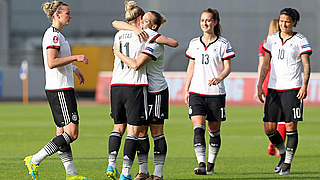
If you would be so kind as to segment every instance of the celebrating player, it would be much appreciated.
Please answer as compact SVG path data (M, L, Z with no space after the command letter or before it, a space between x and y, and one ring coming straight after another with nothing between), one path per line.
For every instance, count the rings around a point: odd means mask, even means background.
M164 68L163 51L163 43L173 47L178 47L178 42L172 39L159 34L159 35L153 38L149 38L145 45L144 51L141 52L137 59L130 58L119 51L119 48L115 47L114 51L117 56L131 68L135 70L146 64L147 68L148 88L148 110L149 114L148 121L142 126L142 130L139 136L139 143L137 151L139 167L139 172L135 178L135 180L142 180L149 179L157 180L163 179L163 170L167 149L167 145L163 131L164 119L168 119L168 105L169 97L168 86L164 76L163 75ZM159 13L154 11L149 11L143 16L142 23L142 28L149 32L151 29L157 32L161 25L166 22L165 17ZM153 175L149 177L148 168L148 154L150 148L148 134L148 125L150 126L151 134L154 140L154 161L155 167ZM119 22L113 23L116 27L120 27L135 30L135 27Z
M138 135L141 130L141 125L145 123L148 115L147 112L147 105L146 98L147 98L146 89L147 83L146 66L138 66L133 69L122 62L120 58L122 54L120 53L115 56L115 60L112 80L111 85L111 115L114 119L114 129L109 138L109 161L107 171L107 176L111 179L117 179L116 160L117 155L121 142L121 136L122 136L126 126L128 126L126 141L125 142L122 172L119 179L131 179L131 169L137 148L138 142ZM145 43L139 41L138 36L134 35L134 31L120 30L115 37L115 43L114 47L120 46L121 52L131 58L138 58L139 53L144 50L152 55L144 54L143 59L148 59L153 56L152 47L145 46ZM140 25L144 12L140 7L139 8L133 0L125 3L126 9L125 19L133 26L140 27ZM151 30L146 31L149 38L149 42L157 38L159 34ZM114 52L118 52L116 48Z
M231 73L231 60L235 55L235 54L228 40L221 36L221 30L219 12L215 9L210 8L203 11L200 20L200 26L203 33L203 36L192 39L186 52L186 55L189 59L189 64L187 70L187 74L185 88L185 102L189 107L189 116L192 121L194 129L194 148L199 167L194 169L194 173L198 175L212 174L214 170L215 161L219 151L221 144L220 132L221 122L226 120L225 109L225 99L226 95L224 83L224 79ZM205 165L206 144L205 140L206 119L208 122L208 129L210 137L209 144L208 160L207 169Z
M280 32L268 36L266 43L263 45L263 49L267 52L261 70L257 86L258 96L261 102L264 102L263 98L264 92L262 86L264 80L268 72L269 67L271 66L270 74L270 78L268 86L268 91L264 108L264 117L263 119L265 132L271 142L280 152L281 158L274 170L274 172L283 175L289 174L291 165L298 143L298 134L297 129L298 121L302 121L303 102L302 101L307 95L307 88L310 75L310 61L309 57L312 52L310 45L306 37L300 33L292 31L300 19L300 15L296 9L289 8L285 8L280 11L279 22ZM285 149L284 142L280 134L277 130L277 122L285 120L286 124L287 145Z
M71 56L70 47L68 42L61 32L64 27L70 24L71 17L71 12L69 7L66 3L59 1L53 1L42 4L43 10L52 21L52 25L46 31L44 35L42 45L46 79L45 91L49 102L56 126L56 137L54 138L37 153L31 156L25 157L24 161L29 173L35 180L39 179L38 174L39 163L47 157L57 152L58 153L66 171L66 180L87 180L90 179L79 175L74 166L70 144L78 138L78 129L79 119L77 109L77 105L74 93L74 82L73 71L80 80L80 84L84 82L84 78L80 71L76 66L72 65L72 61L78 61L87 64L88 60L86 56L82 55L75 55Z
M265 55L265 51L262 48L265 42L264 40L260 45L259 48L259 57L258 70L258 74L260 74L262 65L264 60ZM268 34L269 35L273 34L279 31L279 26L278 19L274 19L270 21ZM286 132L285 123L283 122L278 122L277 125L277 129L282 137L285 142ZM275 153L277 157L280 157L280 154L278 150L277 149L277 153L276 153L274 145L269 141L268 149L267 151L269 155L275 155ZM263 89L266 96L268 91L268 86L270 75L270 67L267 75L266 78L263 83Z

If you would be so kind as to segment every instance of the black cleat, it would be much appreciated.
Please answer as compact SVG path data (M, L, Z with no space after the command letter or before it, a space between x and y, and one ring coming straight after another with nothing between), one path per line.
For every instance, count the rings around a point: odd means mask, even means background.
M280 170L279 175L286 175L290 174L290 170L291 164L283 163Z
M198 167L194 169L194 173L197 175L206 175L207 174L206 171L205 163L201 162L200 164L199 162L199 167Z
M214 163L209 163L208 161L206 172L208 174L213 174L214 172Z

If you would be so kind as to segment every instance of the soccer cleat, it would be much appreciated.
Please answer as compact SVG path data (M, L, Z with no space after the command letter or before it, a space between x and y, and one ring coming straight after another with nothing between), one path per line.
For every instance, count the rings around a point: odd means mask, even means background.
M113 166L108 166L106 173L107 177L111 180L118 180L119 178L119 173L117 169L112 167Z
M200 164L199 162L199 167L198 167L194 169L194 173L197 175L206 175L207 174L206 171L205 163L201 162Z
M279 173L281 169L282 163L283 165L284 160L282 157L279 162L275 168L274 169L274 173Z
M214 170L214 163L209 163L208 161L206 172L206 174L213 174Z
M268 147L268 151L267 149L269 155L272 155L270 156L275 155L275 149L274 145L270 142Z
M280 175L286 175L290 174L290 170L291 164L283 163L281 166L281 168L279 174Z
M132 180L131 175L127 176L125 176L122 174L121 173L119 180Z
M74 176L66 175L66 180L91 180L93 179L82 176L78 175Z
M32 156L28 156L24 158L25 166L27 167L28 171L28 172L32 177L33 180L39 180L38 173L37 169L39 166L31 162L31 160Z
M150 177L148 172L147 174L144 173L138 173L134 179L135 180L145 180L149 178Z
M151 175L150 177L145 180L163 180L163 177L159 177L155 175Z

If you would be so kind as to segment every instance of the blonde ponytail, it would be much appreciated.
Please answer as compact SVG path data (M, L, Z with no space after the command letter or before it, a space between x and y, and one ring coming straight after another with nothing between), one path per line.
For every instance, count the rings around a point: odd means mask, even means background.
M144 12L140 7L136 6L136 2L134 1L125 1L125 18L128 22L131 21L136 20L136 18L140 17L138 16L143 16L144 14Z

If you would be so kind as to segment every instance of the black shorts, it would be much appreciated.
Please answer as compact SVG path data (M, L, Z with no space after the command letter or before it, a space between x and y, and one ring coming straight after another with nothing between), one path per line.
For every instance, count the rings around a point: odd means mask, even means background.
M164 124L164 119L168 119L168 112L169 96L169 92L167 87L166 89L157 93L148 93L148 122L152 124Z
M114 120L114 124L118 124L127 123L131 125L139 126L147 121L147 87L145 86L118 85L113 85L111 88L111 110L110 115Z
M199 115L206 116L207 121L224 121L226 120L225 107L225 95L212 96L208 96L191 93L189 93L189 119L193 116Z
M68 125L71 122L75 124L79 124L79 118L77 108L77 104L74 92L74 89L66 89L64 90L46 90L46 95L53 115L56 126L61 127Z
M266 122L281 122L279 121L291 122L302 121L303 103L302 99L301 101L296 97L299 91L300 90L294 90L278 91L270 89L268 89L268 93L267 95L265 104L264 109L263 121Z

